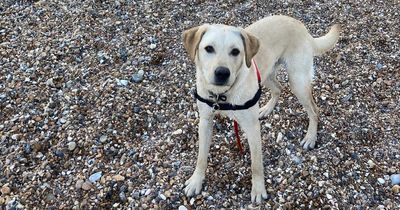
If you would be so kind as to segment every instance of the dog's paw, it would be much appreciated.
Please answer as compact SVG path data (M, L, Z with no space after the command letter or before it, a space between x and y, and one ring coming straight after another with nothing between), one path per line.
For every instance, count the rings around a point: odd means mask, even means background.
M184 191L186 195L186 196L190 197L192 196L200 193L202 187L202 183L204 179L204 177L202 177L196 174L193 174L185 183L186 187L185 187Z
M268 197L265 187L263 182L261 183L254 183L252 184L251 199L252 203L256 203L259 204L263 199L267 199Z
M309 137L311 136L306 135L302 141L301 140L301 144L304 150L309 150L314 148L316 143L317 137L315 136Z

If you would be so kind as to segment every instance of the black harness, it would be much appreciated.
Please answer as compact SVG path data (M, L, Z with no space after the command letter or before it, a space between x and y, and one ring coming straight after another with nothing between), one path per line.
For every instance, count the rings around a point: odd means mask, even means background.
M218 95L211 93L210 98L214 98L215 100L213 101L205 99L198 95L197 90L195 90L194 95L195 98L201 102L205 103L209 106L215 110L232 110L232 111L249 109L250 108L256 104L259 100L261 95L261 86L259 81L259 87L256 93L253 98L241 105L237 105L228 103L217 103L220 101L226 101L226 96L222 94Z
M261 75L258 66L255 61L256 60L252 59L252 64L253 64L256 71L256 73L258 81L258 85L259 87L253 98L241 105L237 105L228 103L217 103L220 101L226 101L227 97L223 94L215 94L210 92L210 96L209 97L214 100L213 101L205 99L198 95L197 90L195 90L194 95L195 98L201 102L205 103L209 106L215 110L232 110L232 111L249 109L250 108L256 104L259 100L261 95Z

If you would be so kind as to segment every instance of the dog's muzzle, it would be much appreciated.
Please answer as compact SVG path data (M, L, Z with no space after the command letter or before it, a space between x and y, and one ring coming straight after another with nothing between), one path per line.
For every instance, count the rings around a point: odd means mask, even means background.
M217 67L214 73L215 75L215 85L225 85L229 79L230 75L230 70L228 68L224 67Z

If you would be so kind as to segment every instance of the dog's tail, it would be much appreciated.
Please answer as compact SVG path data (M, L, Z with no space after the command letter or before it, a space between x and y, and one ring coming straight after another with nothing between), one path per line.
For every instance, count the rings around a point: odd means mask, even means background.
M338 24L336 24L332 26L330 30L327 34L323 36L318 38L314 38L313 40L314 46L313 44L314 50L314 55L321 55L332 48L335 45L339 38L340 30L341 32L341 26Z

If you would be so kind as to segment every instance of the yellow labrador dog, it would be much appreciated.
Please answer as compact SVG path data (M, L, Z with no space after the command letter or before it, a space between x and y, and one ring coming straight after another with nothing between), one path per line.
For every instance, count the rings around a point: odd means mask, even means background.
M188 197L200 193L205 175L208 154L212 136L212 120L215 114L221 114L237 120L247 137L251 155L252 183L251 200L258 203L267 196L264 183L264 177L259 118L268 115L273 109L276 104L282 88L276 79L275 63L282 61L286 63L291 89L305 109L309 118L309 123L307 133L301 143L304 149L314 148L317 138L318 110L313 98L311 84L314 72L313 67L313 56L320 55L333 47L339 38L340 26L335 24L326 35L318 38L313 38L303 24L299 21L287 16L271 16L258 21L244 29L225 25L211 25L207 24L186 30L183 34L184 46L190 57L196 63L196 82L197 90L196 94L200 118L199 125L199 150L196 168L192 176L186 182L185 192ZM256 103L246 103L254 101L255 96L259 89L254 63L252 63L252 58L261 71L261 84L266 85L271 91L272 97L266 105L260 108L256 97ZM247 104L252 106L241 109L234 108ZM221 109L221 106L229 104L227 109Z

